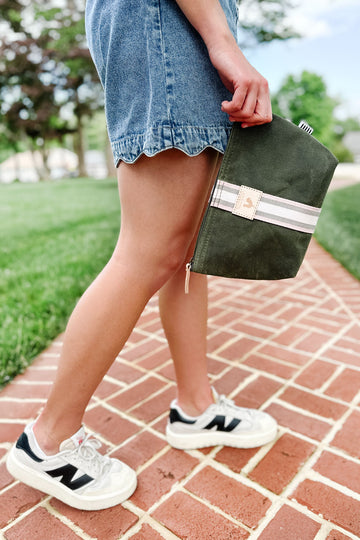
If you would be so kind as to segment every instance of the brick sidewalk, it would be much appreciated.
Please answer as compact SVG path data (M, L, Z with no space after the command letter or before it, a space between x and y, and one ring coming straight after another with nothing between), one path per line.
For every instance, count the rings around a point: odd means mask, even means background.
M85 512L71 509L58 501L13 480L6 470L4 462L6 452L28 421L35 416L45 400L57 365L61 336L20 376L0 393L0 522L3 538L10 540L132 539L137 540L181 539L194 540L230 540L247 538L266 540L344 540L360 538L360 284L313 241L297 279L278 282L237 281L211 278L209 337L209 368L216 390L233 398L238 405L260 407L276 417L280 425L277 441L260 449L241 450L218 447L186 452L171 449L165 442L164 433L169 403L175 394L173 367L160 322L155 298L150 302L125 348L104 379L91 402L85 417L86 427L100 435L106 451L130 464L138 473L138 488L130 500L120 506L97 512Z

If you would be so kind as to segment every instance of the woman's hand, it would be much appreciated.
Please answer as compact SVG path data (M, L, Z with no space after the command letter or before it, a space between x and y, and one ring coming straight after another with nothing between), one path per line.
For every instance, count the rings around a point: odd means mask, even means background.
M222 102L222 110L228 114L230 121L242 122L242 127L248 127L269 122L272 120L271 102L267 80L248 62L234 40L230 38L218 41L208 47L208 49L211 61L217 70L222 81L226 87L233 95L232 100Z
M225 86L233 95L232 100L222 102L222 110L228 114L231 121L242 122L242 128L266 123L272 120L271 104L267 80L257 72L246 59L237 44L235 39L230 31L224 12L218 0L175 0L190 22L201 35L207 47L211 62L217 70Z

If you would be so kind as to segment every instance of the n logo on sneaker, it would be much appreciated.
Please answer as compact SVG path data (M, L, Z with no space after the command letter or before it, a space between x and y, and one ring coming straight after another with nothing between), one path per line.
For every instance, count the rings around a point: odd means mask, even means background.
M86 474L74 480L73 479L79 469L70 464L52 470L44 471L48 474L53 478L62 477L60 482L70 489L73 490L79 489L93 480L93 478Z
M241 421L240 419L234 418L231 421L226 427L225 424L225 416L221 415L216 415L207 426L203 428L209 430L216 426L216 430L220 431L229 432L230 432L237 427L237 426Z

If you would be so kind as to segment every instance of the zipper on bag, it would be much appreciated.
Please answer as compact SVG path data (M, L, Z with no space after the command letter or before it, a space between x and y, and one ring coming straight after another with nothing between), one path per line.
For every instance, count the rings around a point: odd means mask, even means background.
M186 274L185 279L185 294L188 294L189 292L190 278L191 273L191 269L193 262L193 258L186 264L186 268L185 270Z

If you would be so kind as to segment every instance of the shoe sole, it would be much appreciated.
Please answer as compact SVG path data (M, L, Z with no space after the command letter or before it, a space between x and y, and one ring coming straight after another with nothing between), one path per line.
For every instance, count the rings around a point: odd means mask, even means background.
M277 425L273 425L267 432L263 432L260 434L248 433L233 435L230 433L219 432L188 434L181 434L173 432L168 425L166 429L166 438L168 443L173 447L178 449L187 450L221 445L239 448L254 448L262 446L274 440L277 434Z
M14 446L9 453L7 458L6 465L8 470L15 479L19 480L25 484L43 492L56 498L70 506L82 510L99 510L111 507L120 504L129 498L133 493L137 486L137 480L135 472L127 466L128 471L126 485L125 489L117 491L114 495L94 496L78 495L74 493L58 481L46 477L42 474L27 466L17 459Z

